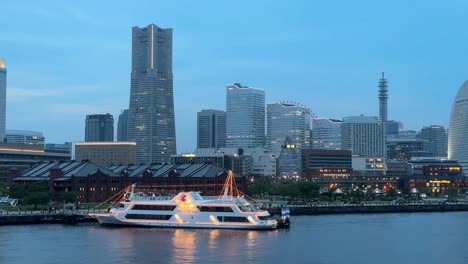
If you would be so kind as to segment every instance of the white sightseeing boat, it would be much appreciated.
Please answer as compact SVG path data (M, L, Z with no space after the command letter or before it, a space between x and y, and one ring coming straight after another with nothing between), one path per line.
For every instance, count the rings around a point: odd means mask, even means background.
M89 214L103 225L114 225L156 227L197 228L251 229L273 229L277 228L278 223L267 211L258 209L241 196L228 195L228 191L229 187L225 187L223 195L215 197L203 197L197 192L181 192L174 197L147 196L141 193L135 192L135 185L132 185L131 190L125 194L125 199L107 213Z

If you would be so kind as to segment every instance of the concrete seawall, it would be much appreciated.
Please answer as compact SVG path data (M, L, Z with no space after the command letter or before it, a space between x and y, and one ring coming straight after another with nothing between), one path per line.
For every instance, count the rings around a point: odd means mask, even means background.
M468 204L446 204L442 205L374 205L336 206L324 206L302 207L293 206L289 207L291 215L314 215L337 214L346 214L389 213L403 213L426 212L443 212L464 211L468 211ZM274 214L278 215L282 212L280 207L266 209L273 215Z
M79 215L49 214L44 214L42 215L4 215L0 216L0 225L14 225L37 224L47 224L56 223L71 224L75 224L79 222L95 222L96 220L91 218L87 216Z

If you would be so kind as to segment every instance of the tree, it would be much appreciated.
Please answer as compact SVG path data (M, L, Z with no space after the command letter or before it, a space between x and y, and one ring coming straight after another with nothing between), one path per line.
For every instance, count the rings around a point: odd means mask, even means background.
M458 188L455 186L452 186L448 187L445 193L447 194L449 202L450 201L457 201L458 199Z
M45 192L49 191L49 186L47 181L39 181L41 182L36 182L29 185L27 190L29 191L27 192Z
M300 195L303 197L308 198L315 197L319 194L319 190L320 188L318 184L314 182L310 181L306 181L308 182L303 182L299 183L299 187Z
M58 194L57 199L59 201L65 201L65 203L74 203L78 200L77 199L78 194L74 192L62 192Z
M23 185L19 184L14 184L10 186L9 191L8 193L11 198L20 199L22 199L28 194L27 191Z
M31 192L26 196L26 200L28 204L34 204L34 209L38 209L37 208L38 203L40 205L48 204L50 200L50 194L47 192Z

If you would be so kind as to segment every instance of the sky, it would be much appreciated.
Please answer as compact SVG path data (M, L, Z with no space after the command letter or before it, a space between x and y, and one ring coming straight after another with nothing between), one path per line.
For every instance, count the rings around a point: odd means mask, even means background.
M196 113L202 109L225 109L226 84L238 82L244 85L265 89L266 102L293 101L309 106L315 116L334 118L358 115L378 115L378 81L383 71L389 82L388 119L403 121L405 129L418 130L426 125L437 124L448 126L452 102L458 89L468 77L468 30L466 26L468 2L463 0L431 1L374 1L324 1L308 0L274 1L270 0L206 1L175 0L169 1L152 0L146 1L23 1L5 0L0 3L0 57L4 57L8 71L7 92L7 129L23 129L43 132L47 143L75 142L84 140L85 115L89 114L112 113L116 123L121 110L128 108L130 87L131 51L131 27L136 26L143 27L153 23L164 28L173 28L173 62L177 147L179 153L193 151L196 146Z

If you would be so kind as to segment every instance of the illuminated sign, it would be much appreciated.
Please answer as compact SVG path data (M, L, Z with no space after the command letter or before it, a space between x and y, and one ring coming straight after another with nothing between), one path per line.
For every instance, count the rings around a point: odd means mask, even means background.
M442 184L449 184L452 182L448 180L430 180L429 183Z

